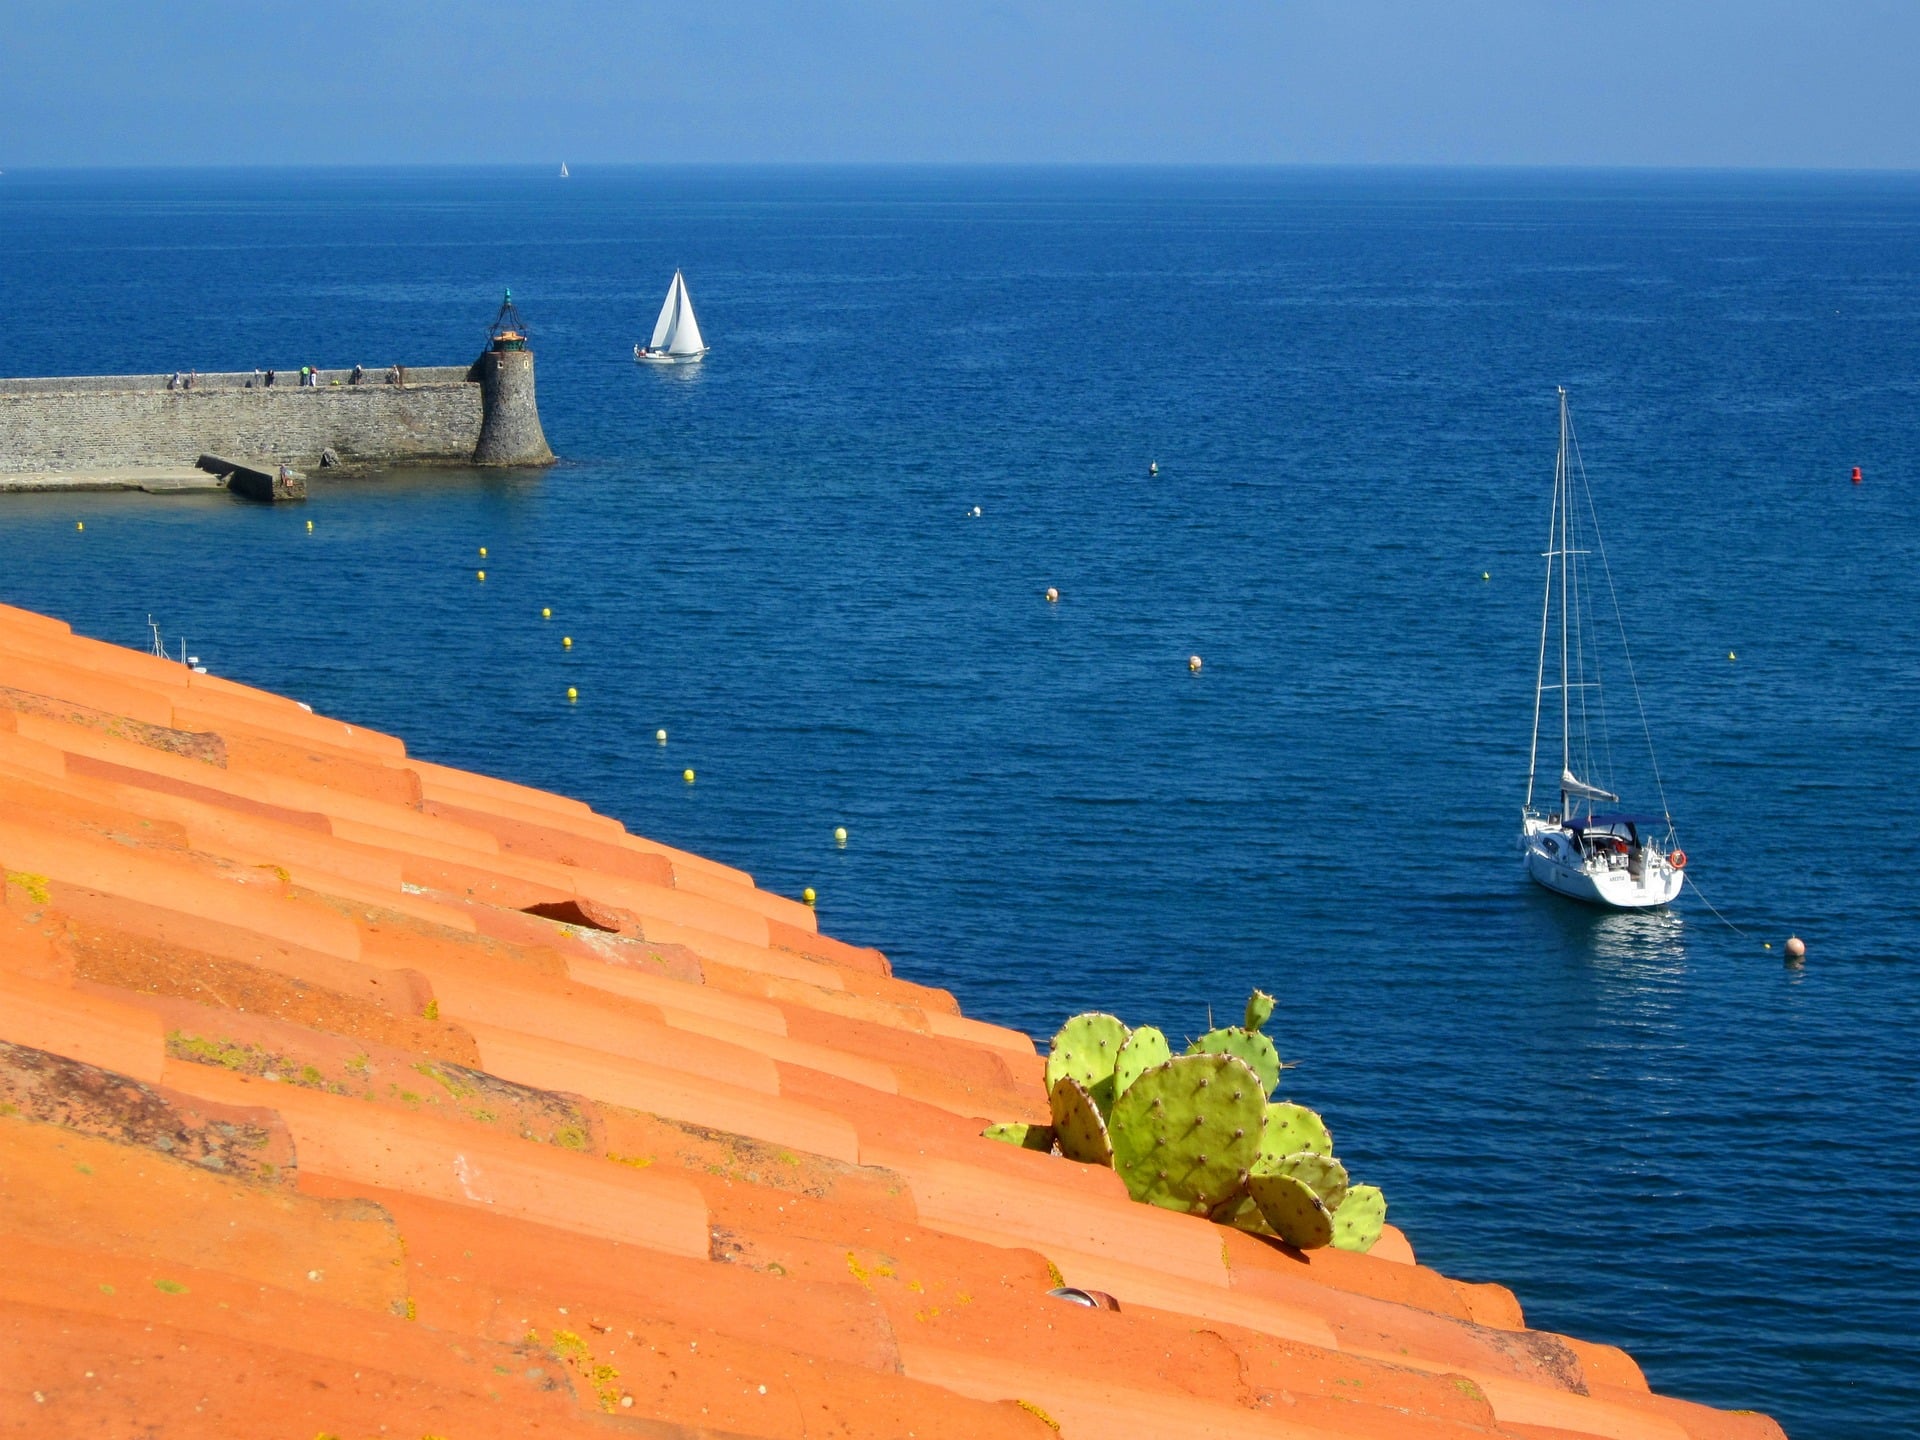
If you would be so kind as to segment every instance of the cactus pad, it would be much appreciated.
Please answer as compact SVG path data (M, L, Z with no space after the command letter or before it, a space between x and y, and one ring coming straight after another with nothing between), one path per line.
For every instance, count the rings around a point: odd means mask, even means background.
M1208 1054L1232 1055L1246 1063L1260 1079L1264 1087L1262 1096L1270 1095L1278 1083L1282 1064L1274 1046L1268 1038L1258 1032L1237 1027L1225 1027L1208 1032L1189 1045L1187 1055Z
M1306 1107L1286 1102L1268 1105L1260 1146L1261 1159L1270 1163L1280 1161L1293 1154L1304 1151L1331 1156L1333 1147L1330 1135L1318 1114Z
M990 1126L981 1132L983 1137L1014 1145L1020 1148L1050 1153L1054 1145L1056 1136L1053 1126L1018 1122L1010 1122Z
M1273 1231L1266 1222L1254 1200L1244 1189L1240 1189L1210 1212L1210 1218L1214 1223L1233 1227L1253 1234L1272 1235Z
M1253 1175L1247 1182L1249 1192L1267 1223L1278 1237L1288 1244L1302 1250L1324 1247L1333 1240L1334 1222L1325 1205L1304 1182L1290 1175Z
M1062 1156L1086 1164L1113 1165L1113 1151L1107 1128L1099 1110L1086 1088L1071 1076L1064 1076L1054 1084L1049 1097L1056 1136Z
M1152 1026L1143 1026L1134 1029L1120 1049L1116 1059L1113 1085L1116 1100L1145 1071L1168 1061L1172 1055L1164 1033Z
M1344 1166L1336 1159L1307 1150L1276 1159L1263 1153L1251 1169L1254 1175L1271 1174L1288 1175L1306 1184L1321 1200L1330 1212L1337 1212L1349 1190L1349 1176Z
M1255 989L1249 999L1245 1008L1244 1028L1250 1032L1259 1032L1271 1017L1275 1002L1272 996L1261 990Z
M1259 1078L1243 1062L1230 1056L1201 1054L1177 1057L1140 1075L1115 1102L1110 1126L1115 1166L1133 1199L1189 1213L1206 1215L1237 1191L1247 1170L1257 1157L1265 1104Z
M1071 1017L1054 1038L1045 1071L1045 1082L1050 1093L1060 1078L1071 1076L1088 1092L1103 1116L1110 1112L1114 1096L1113 1077L1117 1054L1129 1035L1128 1027L1115 1016L1101 1012L1091 1012Z
M1383 1193L1373 1185L1356 1185L1351 1187L1333 1217L1332 1243L1338 1248L1363 1253L1371 1249L1380 1236L1387 1208Z

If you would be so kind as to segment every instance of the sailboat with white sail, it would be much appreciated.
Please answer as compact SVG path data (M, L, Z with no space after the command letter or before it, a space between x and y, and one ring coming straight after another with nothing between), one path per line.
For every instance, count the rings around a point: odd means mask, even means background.
M563 161L560 167L558 178L569 178L570 174L567 164Z
M1532 748L1519 847L1528 876L1549 891L1607 908L1637 911L1672 903L1684 885L1686 856L1677 844L1627 643L1624 624L1573 431L1564 386L1560 396L1560 445L1556 465L1538 660ZM1661 806L1659 814L1629 812L1614 788L1600 650L1592 622L1591 569L1597 555L1607 588ZM1550 694L1558 700L1561 736L1559 781L1537 787L1559 798L1558 808L1542 816L1535 804L1544 704ZM1558 683L1549 683L1548 656L1558 650Z
M634 346L634 358L638 361L668 364L697 362L703 358L708 349L701 334L681 271L677 268L647 346Z

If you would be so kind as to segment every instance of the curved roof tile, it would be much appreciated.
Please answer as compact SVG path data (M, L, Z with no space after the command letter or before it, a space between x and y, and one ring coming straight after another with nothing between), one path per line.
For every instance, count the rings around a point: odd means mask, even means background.
M896 977L880 952L819 934L811 908L758 889L744 872L637 836L574 800L408 758L403 742L160 659L73 636L57 620L0 609L0 1246L0 1373L35 1434L300 1432L474 1437L623 1430L654 1436L1223 1436L1686 1440L1780 1436L1772 1421L1655 1396L1623 1351L1529 1330L1511 1292L1437 1275L1391 1227L1371 1255L1283 1252L1254 1237L1130 1202L1114 1174L980 1139L983 1120L1044 1117L1039 1059L1028 1037L964 1017L949 994ZM1062 1281L1111 1292L1119 1310L1083 1310L1046 1295Z

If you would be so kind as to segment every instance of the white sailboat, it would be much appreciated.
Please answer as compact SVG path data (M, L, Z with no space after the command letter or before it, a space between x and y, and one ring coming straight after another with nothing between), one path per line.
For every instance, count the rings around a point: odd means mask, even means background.
M569 178L569 170L565 162L563 161L560 168L558 178Z
M1568 414L1566 389L1560 388L1560 449L1556 465L1537 675L1532 748L1519 847L1528 876L1549 891L1603 907L1628 910L1665 906L1679 896L1687 857L1677 846L1625 637L1624 625ZM1593 632L1589 586L1591 558L1597 554L1620 629L1621 648L1661 802L1660 814L1629 813L1613 788L1600 652ZM1543 703L1549 693L1558 697L1561 724L1560 771L1557 783L1542 786L1547 793L1558 792L1558 808L1543 816L1534 805L1540 750ZM1557 639L1559 683L1547 683L1549 645Z
M654 363L689 363L701 360L707 352L681 271L676 270L648 345L634 347L634 359Z

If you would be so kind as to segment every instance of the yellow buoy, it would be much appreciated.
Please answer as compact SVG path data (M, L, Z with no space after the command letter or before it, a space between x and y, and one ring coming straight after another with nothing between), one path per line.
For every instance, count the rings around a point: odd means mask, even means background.
M478 554L480 558L487 558L488 554L487 547L481 546L478 550Z
M313 522L310 520L305 521L307 532L311 533L314 528Z
M563 636L563 647L568 649L572 648L573 643L570 636Z
M690 784L695 782L696 776L695 771L691 768L683 770L683 780Z
M543 619L550 619L552 613L550 607L543 607L541 614Z
M1490 580L1490 572L1483 572L1483 582Z
M486 578L486 571L483 569L476 572L478 581L484 582Z
M1734 661L1737 659L1735 652L1729 651L1727 657L1730 662Z
M802 893L802 898L805 903L810 906L815 905L817 897L816 892L812 887L806 887Z
M663 728L656 731L656 742L662 745L667 743L668 736L667 731Z
M848 834L846 827L837 827L834 831L834 838L837 844L843 845L846 843Z
M84 531L84 522L76 522L76 531Z
M577 700L578 692L576 687L569 687L566 693L569 701L573 701Z
M1197 655L1191 655L1188 661L1188 665L1190 672L1198 673L1202 668L1203 664L1202 658Z

